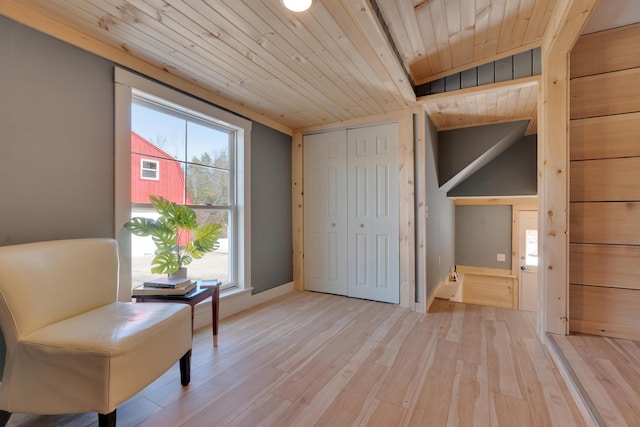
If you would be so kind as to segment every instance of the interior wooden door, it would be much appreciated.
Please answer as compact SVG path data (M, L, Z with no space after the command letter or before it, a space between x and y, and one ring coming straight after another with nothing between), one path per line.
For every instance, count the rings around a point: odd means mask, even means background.
M304 170L304 289L342 295L347 295L347 183L346 129L319 134L305 135L303 140Z
M538 243L537 216L537 211L520 211L519 216L519 257L520 261L519 288L519 308L522 310L536 312L538 305L537 289Z
M399 303L399 233L398 210L398 165L397 160L398 138L398 126L394 123L353 129L347 133L348 171L347 177L348 189L348 254L349 258L348 275L348 296L394 303Z

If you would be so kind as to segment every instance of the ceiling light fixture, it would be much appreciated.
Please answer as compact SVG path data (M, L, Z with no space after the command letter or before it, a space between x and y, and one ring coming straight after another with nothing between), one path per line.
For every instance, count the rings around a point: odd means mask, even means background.
M312 0L281 0L284 6L291 11L296 12L301 12L305 11L311 6L312 2Z

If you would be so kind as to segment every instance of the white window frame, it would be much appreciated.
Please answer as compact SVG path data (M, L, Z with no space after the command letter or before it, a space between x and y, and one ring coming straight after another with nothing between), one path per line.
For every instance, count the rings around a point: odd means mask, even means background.
M159 161L145 158L140 158L140 179L144 180L148 180L159 181L160 177L160 165ZM155 173L155 176L152 177L144 176L144 171L150 171ZM145 162L152 164L156 164L154 169L144 167Z
M235 221L237 225L234 241L229 244L229 250L234 252L235 267L234 286L239 289L247 290L251 288L250 207L250 148L251 122L232 113L223 110L190 96L115 66L114 72L115 92L115 204L114 220L115 234L119 244L120 263L118 300L123 301L131 301L131 234L122 227L130 219L131 211L131 106L133 90L138 90L157 97L213 119L222 126L234 129L238 139L236 147L236 198Z

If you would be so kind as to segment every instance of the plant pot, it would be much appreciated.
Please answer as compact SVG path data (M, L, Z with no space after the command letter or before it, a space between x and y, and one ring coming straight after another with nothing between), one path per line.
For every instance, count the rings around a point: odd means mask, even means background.
M182 267L176 271L167 275L171 278L177 278L186 279L187 277L187 269L186 267Z

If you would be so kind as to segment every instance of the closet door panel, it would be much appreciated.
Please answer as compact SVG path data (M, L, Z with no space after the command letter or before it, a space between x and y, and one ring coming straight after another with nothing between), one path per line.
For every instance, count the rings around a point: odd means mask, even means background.
M304 160L304 199L305 203L304 218L304 249L305 289L347 296L347 231L346 144L346 131L337 131L320 134L305 135L303 140Z
M362 233L356 233L355 240L356 250L353 258L355 266L355 278L351 287L359 288L364 287L366 288L368 284L368 264L369 258L367 253L369 247L367 235Z
M353 257L348 269L348 296L395 303L399 303L399 240L398 209L397 123L349 130L347 147L348 169L348 254Z

